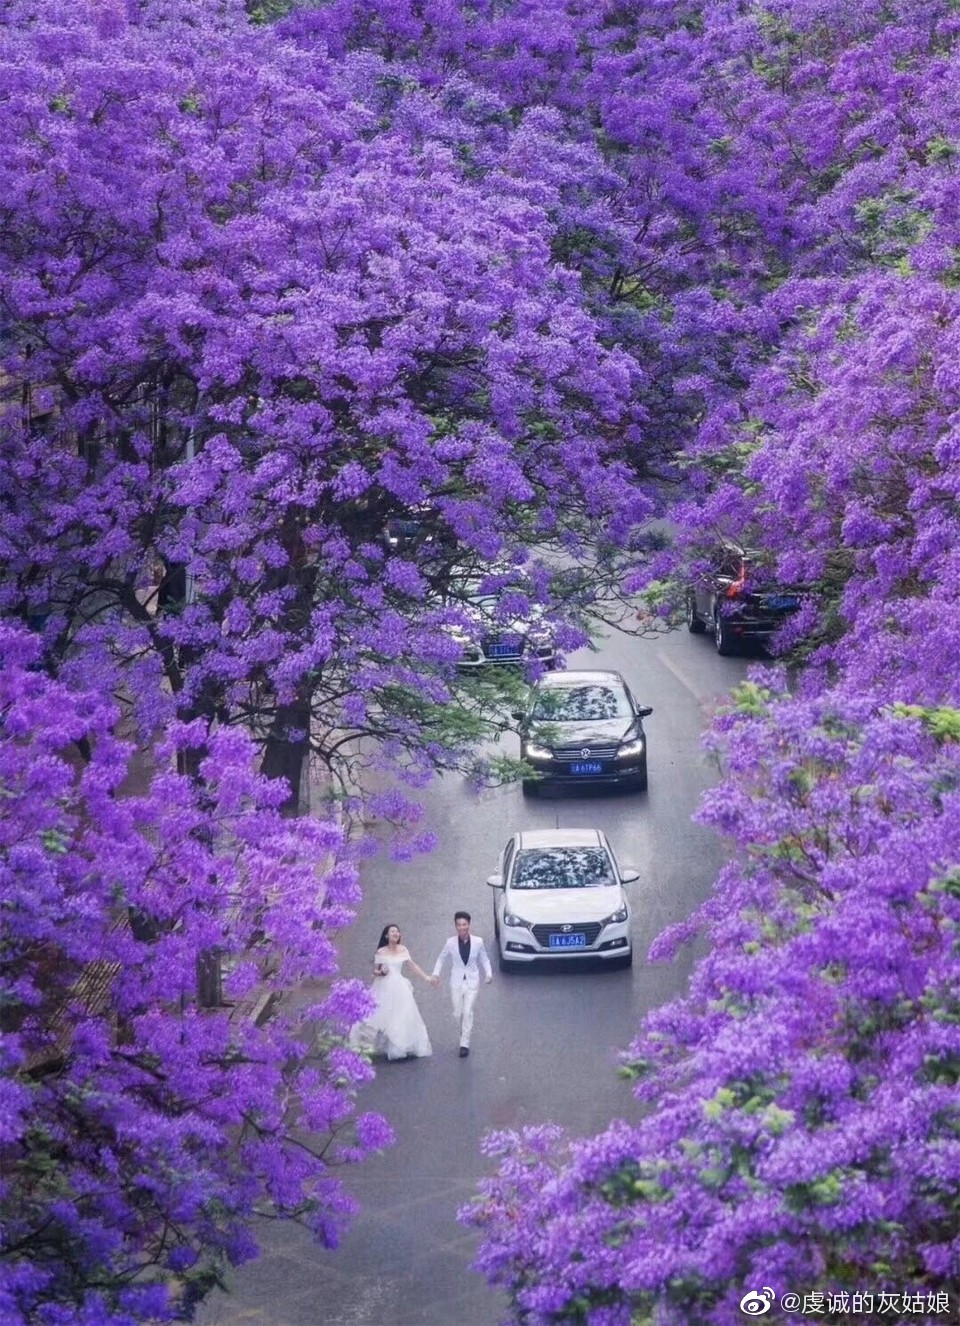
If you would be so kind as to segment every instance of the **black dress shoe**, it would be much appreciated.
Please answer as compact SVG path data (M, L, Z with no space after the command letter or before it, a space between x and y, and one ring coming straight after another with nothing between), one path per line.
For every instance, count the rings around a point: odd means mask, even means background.
M465 1046L460 1046L459 1051L459 1057L463 1058L469 1056L469 1048Z

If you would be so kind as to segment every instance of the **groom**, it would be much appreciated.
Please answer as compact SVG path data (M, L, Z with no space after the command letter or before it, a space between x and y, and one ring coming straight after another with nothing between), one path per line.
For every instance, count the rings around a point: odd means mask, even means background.
M481 967L488 985L492 979L492 969L482 938L470 934L471 917L467 911L459 910L455 914L456 935L447 940L436 961L431 978L431 984L437 987L445 959L450 958L450 985L454 1017L459 1027L460 1057L468 1056L474 1006L479 989Z

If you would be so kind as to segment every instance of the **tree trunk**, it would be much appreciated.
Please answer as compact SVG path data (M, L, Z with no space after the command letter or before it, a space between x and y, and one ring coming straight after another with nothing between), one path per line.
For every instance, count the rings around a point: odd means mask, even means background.
M292 704L279 707L267 738L260 771L267 777L284 779L289 787L288 795L282 807L283 814L292 818L301 812L301 786L308 759L311 707L308 699L300 696ZM287 735L292 732L299 734L293 740Z

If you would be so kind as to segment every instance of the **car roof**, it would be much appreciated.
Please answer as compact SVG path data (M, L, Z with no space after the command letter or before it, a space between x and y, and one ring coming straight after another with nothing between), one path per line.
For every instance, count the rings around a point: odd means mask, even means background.
M461 562L454 563L450 568L450 575L459 578L464 578L511 575L515 574L520 575L527 573L530 567L525 563L518 564L507 561L484 561L478 560L465 563Z
M569 670L567 671L551 672L544 675L537 684L542 688L549 687L560 687L574 685L616 683L625 686L624 679L620 673L612 670Z
M516 835L519 849L604 845L604 836L600 830L587 828L571 828L566 829L528 830L521 831Z
M493 589L486 591L492 595L512 587L529 585L530 581L529 573L524 567L507 564L491 564L484 566L469 567L457 567L452 570L449 577L450 584L460 587L476 585L487 580L501 579L509 582L499 589Z
M733 539L725 538L720 541L720 548L745 558L761 558L770 556L769 551L755 546L742 544Z

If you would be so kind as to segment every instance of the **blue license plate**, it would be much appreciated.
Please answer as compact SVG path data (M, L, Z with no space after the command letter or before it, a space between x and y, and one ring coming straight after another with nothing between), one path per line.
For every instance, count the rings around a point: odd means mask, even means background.
M549 938L549 947L553 949L567 949L582 948L586 947L586 938L585 934L580 932L568 934L552 934Z
M492 657L509 657L518 656L520 652L519 648L514 643L500 643L489 646L489 655Z
M585 762L573 762L571 765L571 772L576 775L593 775L603 773L603 764L599 761L587 761Z
M772 595L767 600L768 607L774 610L783 610L794 609L799 606L799 601L797 597L790 595Z

